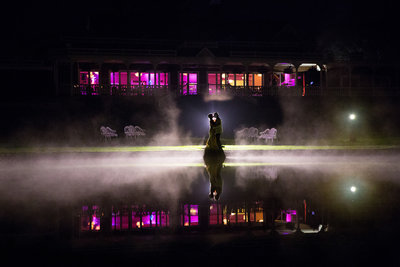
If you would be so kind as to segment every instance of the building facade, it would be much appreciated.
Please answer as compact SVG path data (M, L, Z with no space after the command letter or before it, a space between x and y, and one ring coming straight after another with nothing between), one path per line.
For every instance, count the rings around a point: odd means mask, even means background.
M364 61L340 62L329 60L325 54L305 52L291 44L275 43L231 42L186 42L102 39L84 39L70 38L64 40L64 45L53 54L54 70L54 90L56 95L83 96L151 96L167 94L178 96L189 96L204 95L215 96L227 94L238 96L274 96L279 95L302 96L358 96L398 95L398 72L389 64L376 63L370 64Z

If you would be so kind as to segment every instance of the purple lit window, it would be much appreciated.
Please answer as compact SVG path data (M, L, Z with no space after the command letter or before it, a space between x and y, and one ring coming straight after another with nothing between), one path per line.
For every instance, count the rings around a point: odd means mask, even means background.
M208 85L209 95L217 95L221 94L222 91L224 91L225 83L225 79L226 75L225 74L217 73L209 73L208 76Z
M81 217L80 222L81 220L81 231L99 231L100 229L100 219L101 215L99 207L94 205L95 206L82 206Z
M116 93L122 95L150 95L153 93L153 89L157 88L158 90L162 90L168 87L168 73L152 72L141 72L132 71L128 72L110 72L110 83L113 89L118 91L112 91L112 94Z
M141 85L147 86L145 85L150 85L149 82L149 73L141 73L140 75L140 79Z
M99 93L99 72L97 71L81 71L80 74L80 94L83 95L98 95Z
M139 86L140 82L139 76L139 72L131 72L130 74L130 78L131 86L135 87Z
M169 212L163 211L143 211L143 209L140 210L136 208L132 213L132 227L133 229L137 228L143 228L164 227L168 227L170 222L169 221Z
M283 81L281 83L282 86L286 86L290 87L295 86L295 74L292 74L284 73L282 79L283 77Z
M117 209L113 207L112 216L112 229L115 230L125 230L129 229L129 212L127 208L128 207L125 207L121 209Z
M110 75L110 81L111 85L119 85L119 72L111 72Z
M292 222L296 220L296 216L297 216L296 210L287 210L286 213L286 222Z
M197 73L180 73L180 76L179 83L181 95L196 95L197 93Z
M183 205L183 213L181 218L182 220L182 225L185 226L195 226L199 224L198 207L198 205L190 205L187 204Z

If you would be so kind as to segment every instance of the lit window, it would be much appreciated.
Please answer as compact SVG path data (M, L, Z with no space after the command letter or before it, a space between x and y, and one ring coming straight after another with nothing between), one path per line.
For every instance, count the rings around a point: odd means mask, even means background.
M100 219L101 215L99 207L95 205L91 206L82 206L81 221L81 231L99 231L101 226L100 225Z
M99 93L99 72L97 71L81 71L80 74L80 94L83 95L98 95Z
M190 205L186 204L184 205L183 206L183 211L182 218L181 216L183 226L195 226L199 224L198 207L198 205Z
M180 91L181 95L196 95L197 93L197 73L180 73L179 78L179 83Z
M212 225L222 225L220 224L226 225L228 222L226 214L226 205L224 209L220 204L212 204L210 205L209 220L209 224Z

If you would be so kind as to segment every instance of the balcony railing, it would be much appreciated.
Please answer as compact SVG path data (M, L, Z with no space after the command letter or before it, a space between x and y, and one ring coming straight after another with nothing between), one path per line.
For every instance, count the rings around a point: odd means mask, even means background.
M400 87L394 87L332 87L310 86L274 86L262 87L222 86L213 91L209 91L208 95L223 95L259 97L264 96L343 96L352 97L363 96L367 97L392 96L400 96ZM173 90L168 86L139 86L117 85L89 85L79 84L72 87L72 95L83 96L97 96L101 95L116 96L153 96L171 94L186 96L187 95L203 95L208 93L201 88L207 88L209 85L197 84L197 88L196 93L189 93L183 94L182 88L179 87Z
M139 86L117 85L86 85L80 84L74 86L71 94L81 96L79 95L88 96L104 95L123 96L144 96L163 95L168 94L169 90L168 86Z

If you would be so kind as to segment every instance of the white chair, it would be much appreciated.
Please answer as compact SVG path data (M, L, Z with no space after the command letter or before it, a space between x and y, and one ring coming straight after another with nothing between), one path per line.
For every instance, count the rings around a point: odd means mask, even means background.
M105 140L111 140L112 137L118 137L118 135L115 130L114 130L107 126L108 127L102 126L100 128L101 135L104 136Z
M138 126L137 126L127 125L129 126L125 126L124 129L125 136L128 138L130 138L134 137L135 139L139 136L144 136L146 135L145 130Z
M270 140L272 145L275 138L276 140L277 136L277 130L274 128L270 128L272 129L266 129L265 131L261 132L259 138L261 139L265 139L268 144L269 139Z

